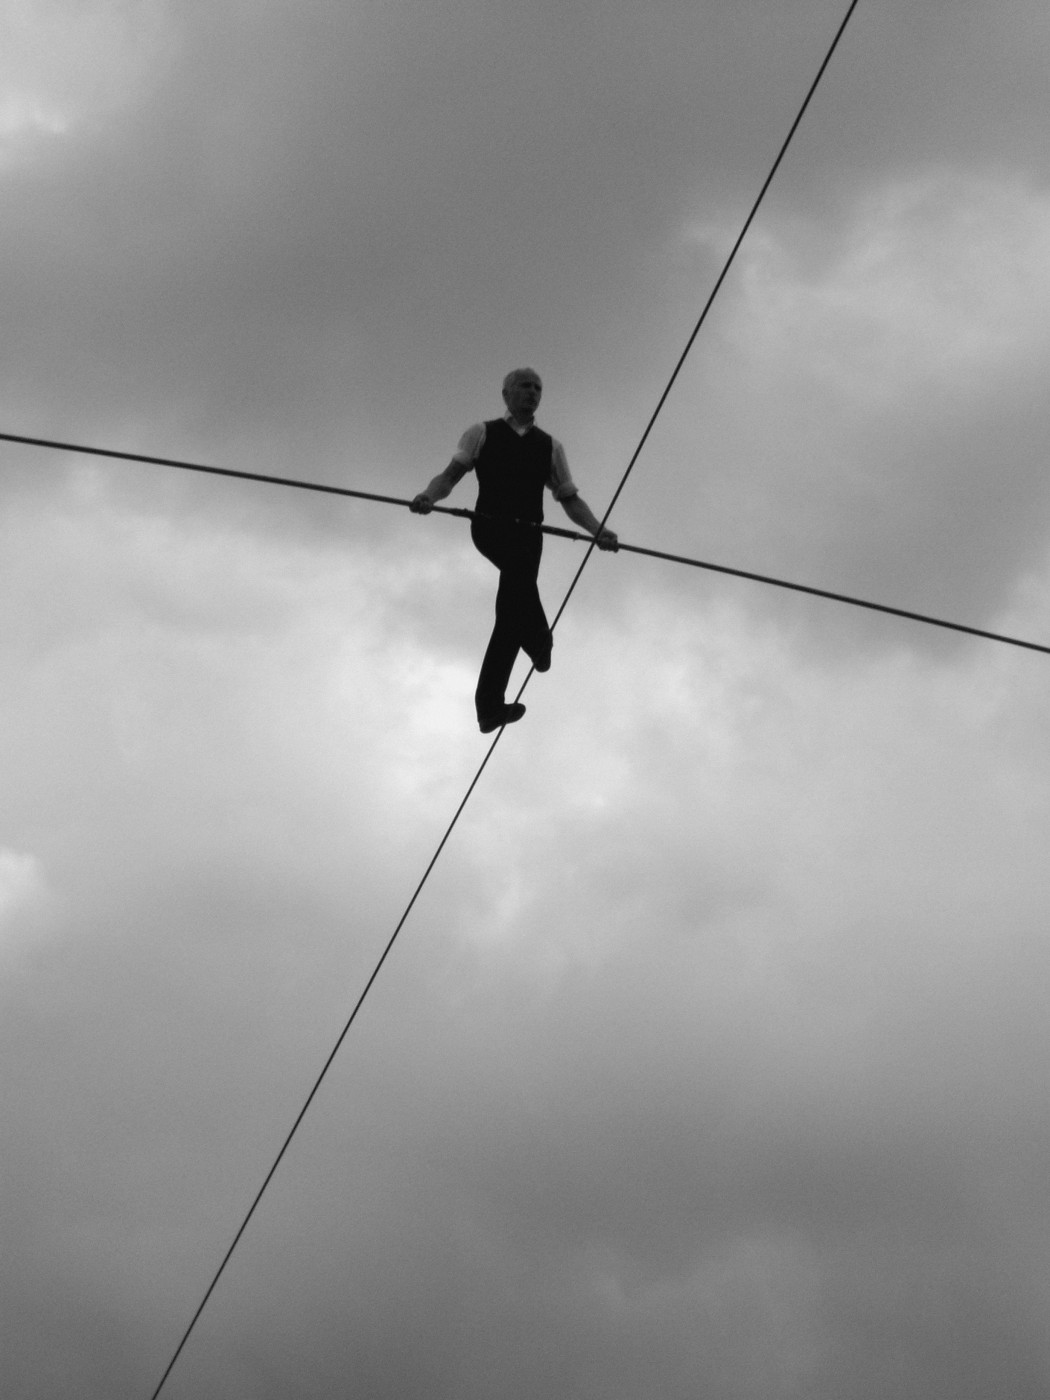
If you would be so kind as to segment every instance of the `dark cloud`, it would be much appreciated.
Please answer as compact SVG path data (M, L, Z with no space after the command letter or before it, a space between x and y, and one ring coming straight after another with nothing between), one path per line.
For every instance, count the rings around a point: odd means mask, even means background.
M619 374L638 366L642 345L624 330L648 314L647 251L697 206L737 220L739 193L753 188L839 16L824 4L788 17L760 5L702 11L673 5L638 13L593 6L537 12L462 4L423 19L403 6L314 9L309 15L263 6L249 17L216 6L171 17L165 59L120 109L86 123L7 176L7 380L13 405L38 420L110 433L168 421L182 444L216 443L306 451L320 467L344 456L349 435L357 472L414 460L431 442L403 422L406 396L426 395L425 419L521 347L564 364L580 394L608 376L606 356L625 338ZM895 11L887 21L860 15L799 146L818 161L828 145L852 159L871 122L849 64L861 69L880 112L908 113L909 151L883 150L882 160L907 166L922 156L914 141L940 129L917 119L928 89L919 79L925 59L944 50L944 35L930 23ZM885 75L900 75L902 62L916 68L908 102L886 102ZM982 85L955 83L951 104L980 113ZM805 163L786 170L777 194L790 202ZM956 46L977 62L981 52L955 16ZM664 316L653 331L668 343Z
M757 658L737 739L748 759L718 774L717 755L738 741L682 722L609 769L571 774L560 753L507 756L380 982L174 1381L174 1393L323 1394L351 1374L377 1394L527 1392L571 1378L583 1394L634 1394L642 1376L683 1397L700 1382L729 1394L856 1394L897 1375L903 1393L944 1395L1000 1372L1024 1395L1046 1374L1032 1272L1017 1242L1042 1215L1045 952L1024 880L1034 839L997 766L945 785L966 735L966 705L937 741L932 703L924 764L892 751L897 727L876 687L855 722L886 746L863 757L841 740L854 723L846 713L815 742ZM346 840L347 865L306 843L279 854L289 790L245 846L198 819L201 847L142 841L100 887L90 872L102 853L88 850L75 881L53 857L50 868L77 903L50 931L7 1011L9 1178L19 1206L17 1312L39 1323L40 1271L63 1282L63 1346L50 1363L55 1387L102 1394L115 1374L130 1389L152 1380L322 1059L380 940L398 867L384 851L403 815L369 798L373 829ZM572 822L544 823L553 792L576 813ZM629 820L601 800L617 789L632 795ZM15 1383L34 1393L19 1349ZM695 673L720 669L714 648ZM834 798L837 825L818 814Z
M554 670L529 686L527 720L505 737L167 1388L172 1397L597 1395L832 1400L1046 1394L1046 1211L1045 694L1039 660L975 645L929 646L911 630L624 556L593 558L557 634ZM0 529L0 964L3 968L5 1397L150 1393L485 751L469 713L493 581L457 523L235 483L4 448ZM535 360L546 378L545 414L593 507L603 509L842 12L835 4L553 4L181 6L91 7L38 34L27 19L4 53L15 95L3 134L3 426L410 495L444 462L467 422L494 413L506 365ZM625 538L994 626L1046 631L1044 17L1035 5L892 5L858 14L616 512ZM550 542L544 596L561 599L582 551Z

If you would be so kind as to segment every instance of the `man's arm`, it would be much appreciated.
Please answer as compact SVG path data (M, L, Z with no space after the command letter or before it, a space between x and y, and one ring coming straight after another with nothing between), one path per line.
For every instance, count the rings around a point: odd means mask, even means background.
M424 491L417 494L410 503L410 510L416 513L429 513L437 502L447 497L455 486L470 469L454 458L446 468L432 479Z
M598 548L615 552L619 546L618 538L615 532L601 525L581 496L577 493L561 501L562 507L572 521L595 537Z

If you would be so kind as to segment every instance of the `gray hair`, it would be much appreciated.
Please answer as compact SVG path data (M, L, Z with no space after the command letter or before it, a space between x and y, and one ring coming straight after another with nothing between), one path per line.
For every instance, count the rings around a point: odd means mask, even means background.
M503 381L502 388L504 393L519 379L527 376L536 378L542 385L542 380L537 371L530 367L522 367L510 371L505 377Z

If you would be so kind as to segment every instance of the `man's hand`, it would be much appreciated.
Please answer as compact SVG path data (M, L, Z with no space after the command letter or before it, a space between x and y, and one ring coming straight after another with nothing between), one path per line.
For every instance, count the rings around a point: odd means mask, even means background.
M600 522L577 492L561 501L562 508L574 523L591 534L600 550L615 551L619 548L618 537L614 531L602 526Z
M469 469L454 458L447 467L430 481L424 490L416 495L410 503L410 509L413 513L428 514L433 510L437 502L446 498Z

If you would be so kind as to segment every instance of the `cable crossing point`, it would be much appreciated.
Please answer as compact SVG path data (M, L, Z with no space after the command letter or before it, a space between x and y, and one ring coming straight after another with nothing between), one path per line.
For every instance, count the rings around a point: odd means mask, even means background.
M742 579L916 622L927 625L1050 655L1050 646L850 595L768 575L620 541L615 552L626 552ZM203 474L261 483L409 508L412 504L409 499L320 483L203 464L184 460L1 432L0 440L22 445L182 470ZM517 521L524 527L539 530L545 534L594 546L593 537L571 529L528 521ZM463 507L448 507L435 504L429 512L467 519L486 518L478 512ZM555 619L560 616L568 599L567 595Z

